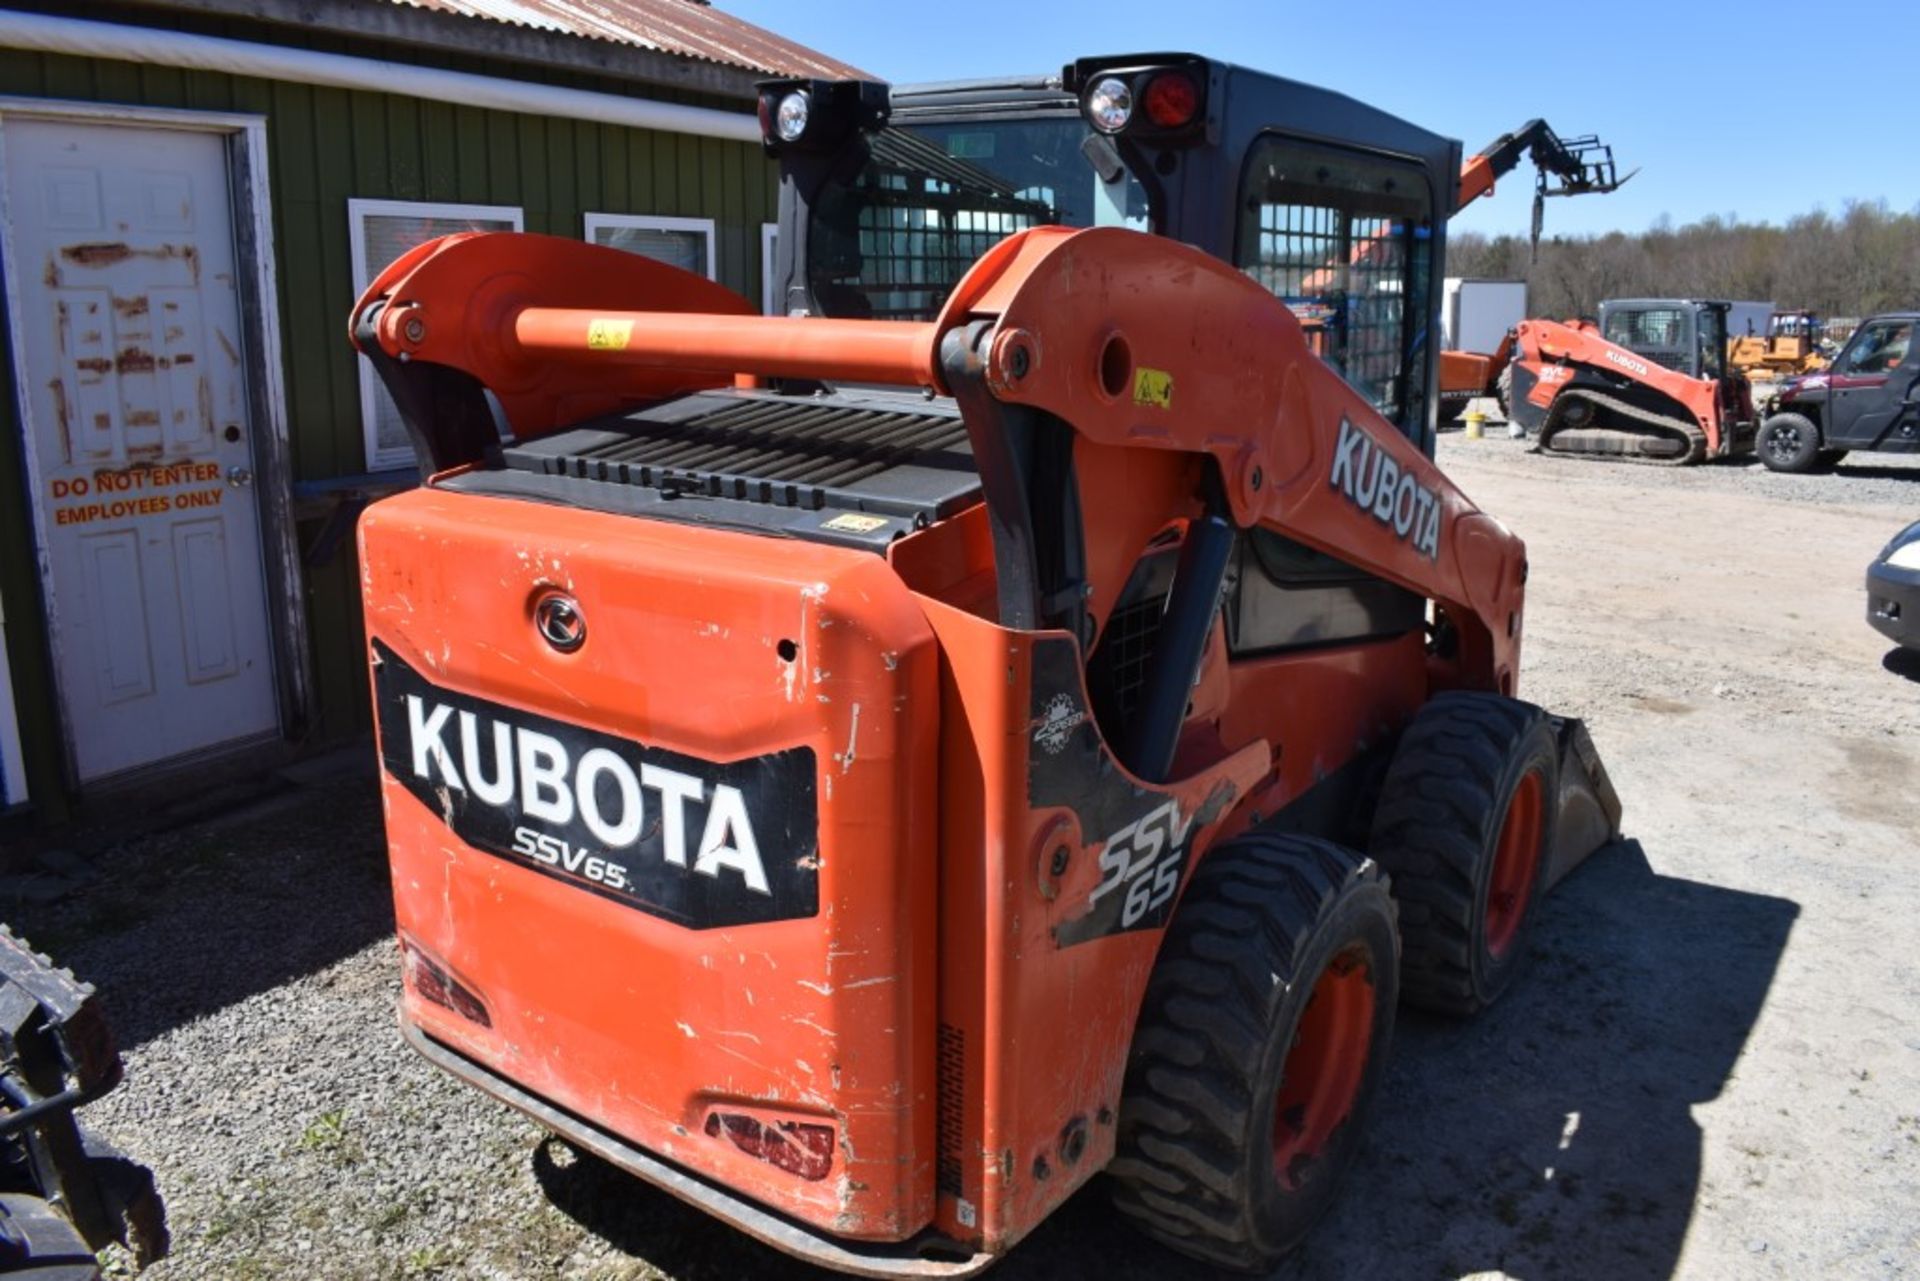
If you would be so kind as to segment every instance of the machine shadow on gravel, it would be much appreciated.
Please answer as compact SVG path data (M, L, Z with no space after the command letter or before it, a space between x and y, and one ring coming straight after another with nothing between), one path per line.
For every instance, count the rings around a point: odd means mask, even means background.
M1362 1154L1331 1214L1275 1277L1295 1281L1372 1276L1453 1276L1498 1268L1517 1278L1668 1277L1677 1262L1700 1184L1702 1136L1690 1110L1721 1093L1762 1007L1800 908L1791 901L1655 874L1638 842L1628 839L1600 851L1547 900L1534 935L1530 969L1492 1012L1460 1023L1402 1011L1390 1072ZM812 1278L831 1275L784 1257L600 1161L549 1142L534 1155L534 1174L554 1205L591 1231L674 1277L717 1275ZM1054 1215L992 1271L1008 1281L1074 1276L1193 1281L1220 1275L1155 1246L1120 1222L1097 1182Z
M325 968L393 933L393 914L378 794L368 781L354 780L294 793L282 804L225 822L132 839L96 860L92 879L65 901L10 909L10 923L38 948L86 977L102 991L120 1049L131 1050L183 1024Z
M1913 682L1920 683L1920 652L1901 646L1896 646L1883 656L1882 665L1885 670Z

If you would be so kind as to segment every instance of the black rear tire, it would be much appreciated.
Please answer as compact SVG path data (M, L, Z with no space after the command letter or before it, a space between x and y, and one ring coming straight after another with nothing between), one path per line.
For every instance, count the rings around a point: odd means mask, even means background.
M1268 1271L1301 1240L1329 1205L1356 1152L1387 1058L1398 992L1399 956L1391 895L1376 863L1329 841L1299 835L1254 832L1229 841L1205 856L1176 912L1147 986L1123 1089L1110 1182L1115 1205L1152 1236L1182 1253L1231 1270Z
M1795 413L1780 413L1769 417L1761 426L1755 438L1755 449L1761 461L1769 470L1786 473L1805 473L1813 468L1821 453L1820 433L1816 425L1806 416Z
M1512 422L1511 404L1513 373L1510 363L1498 376L1495 386L1495 394L1503 419Z
M1408 1003L1441 1013L1467 1016L1491 1004L1505 991L1519 970L1544 884L1558 785L1558 755L1552 726L1540 708L1490 692L1449 692L1433 698L1417 715L1394 752L1376 811L1368 850L1392 878L1404 951L1401 992Z

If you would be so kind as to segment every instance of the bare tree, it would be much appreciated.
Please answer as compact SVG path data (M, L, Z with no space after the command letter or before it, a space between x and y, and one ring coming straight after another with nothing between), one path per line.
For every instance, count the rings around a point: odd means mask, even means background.
M1592 316L1602 299L1631 296L1663 296L1770 301L1783 308L1809 308L1823 315L1860 316L1897 308L1920 307L1920 210L1893 212L1882 202L1849 202L1837 217L1819 209L1794 217L1783 226L1740 222L1736 216L1711 216L1677 227L1664 217L1644 233L1552 238L1542 242L1532 263L1526 238L1463 232L1449 238L1449 274L1529 281L1531 313L1549 317Z

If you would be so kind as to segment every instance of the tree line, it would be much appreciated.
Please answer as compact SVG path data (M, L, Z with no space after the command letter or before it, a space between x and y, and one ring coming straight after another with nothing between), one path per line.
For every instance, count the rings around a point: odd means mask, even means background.
M1681 297L1771 301L1780 309L1811 309L1822 317L1861 317L1882 311L1920 307L1920 210L1892 213L1882 201L1849 203L1838 216L1819 210L1794 217L1783 226L1710 217L1675 228L1665 217L1647 232L1544 238L1530 267L1528 237L1462 232L1449 237L1448 275L1529 281L1529 313L1543 317L1593 316L1601 299L1629 297Z

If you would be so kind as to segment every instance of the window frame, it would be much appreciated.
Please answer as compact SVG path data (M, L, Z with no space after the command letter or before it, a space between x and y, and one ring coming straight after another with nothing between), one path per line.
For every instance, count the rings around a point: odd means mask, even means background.
M1700 340L1689 308L1683 305L1674 305L1618 311L1608 317L1608 328L1616 318L1622 321L1618 337L1603 328L1601 338L1614 345L1629 350L1651 350L1685 352ZM1647 318L1655 316L1671 317L1675 336L1672 342L1663 343L1655 341L1649 336Z
M761 299L763 315L775 315L774 304L778 282L774 279L776 268L776 244L779 227L778 222L762 222L760 226L761 265L762 279Z
M1291 309L1291 305L1254 272L1258 264L1241 261L1250 229L1256 254L1261 229L1259 208L1250 204L1255 169L1267 144L1278 144L1321 153L1360 164L1385 165L1418 177L1424 209L1420 223L1408 222L1406 257L1399 275L1401 295L1401 363L1397 379L1401 401L1394 415L1372 406L1398 431L1431 454L1430 422L1435 411L1440 363L1432 336L1438 333L1441 291L1435 274L1434 242L1445 235L1444 205L1429 168L1416 156L1368 147L1358 147L1282 128L1265 128L1253 134L1240 154L1235 189L1236 207L1228 262ZM1371 397L1329 361L1344 383L1372 405ZM1349 228L1355 214L1348 210ZM1410 365L1417 362L1418 377Z
M1912 359L1916 345L1910 332L1908 349L1899 362L1881 369L1865 372L1858 370L1858 349L1865 345L1865 335L1876 329L1892 330L1900 326L1915 327L1915 322L1908 317L1891 316L1871 319L1861 324L1833 362L1831 369L1836 375L1868 377L1888 376ZM1880 350L1884 351L1886 344L1882 344Z
M706 278L717 282L717 222L713 218L592 212L583 214L583 239L590 244L597 244L595 232L601 229L682 232L698 232L706 238Z
M350 263L356 300L373 281L367 260L366 220L371 217L422 217L449 220L510 221L514 232L524 231L524 207L514 206L350 197L347 203L350 244ZM410 445L382 451L378 437L377 398L383 389L369 361L357 359L364 461L369 473L414 466L417 462Z

